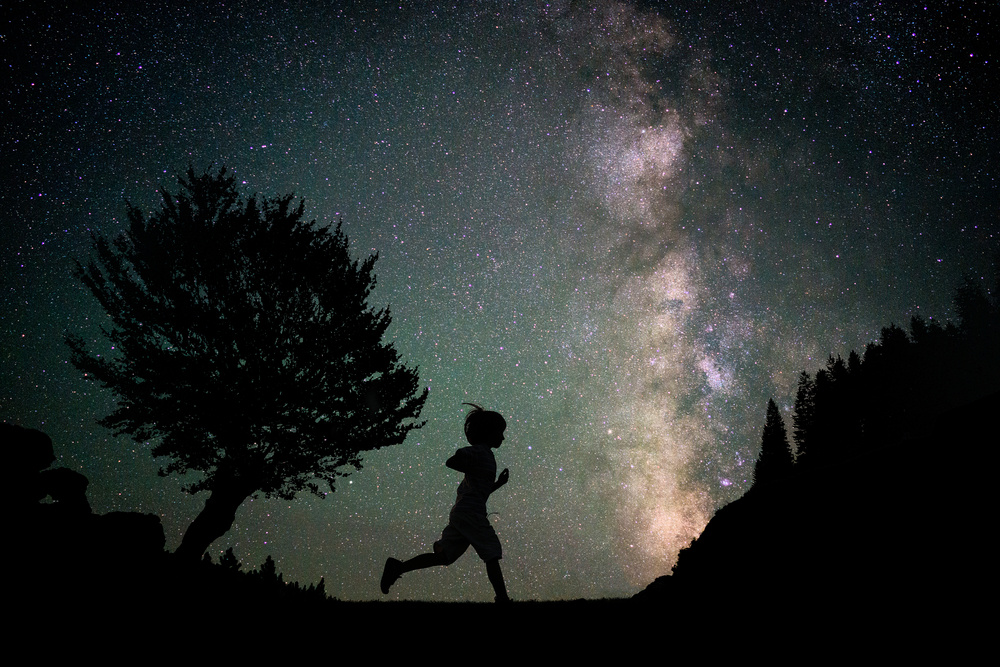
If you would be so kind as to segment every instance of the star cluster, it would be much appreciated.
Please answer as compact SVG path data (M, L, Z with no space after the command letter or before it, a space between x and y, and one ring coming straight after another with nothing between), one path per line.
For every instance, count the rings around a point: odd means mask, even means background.
M423 427L400 446L373 453L330 497L248 501L214 551L230 547L250 567L272 554L288 580L325 581L328 593L343 599L373 599L384 557L425 553L444 527L459 477L442 464L462 442L463 400L500 410L508 419L507 443L496 453L512 479L489 503L505 552L503 565L513 597L546 599L629 595L663 573L720 507L748 490L768 398L774 396L788 420L797 375L876 338L881 327L913 316L951 317L950 296L965 274L987 280L997 272L996 97L994 3L628 3L615 1L531 3L265 3L246 0L187 7L160 1L132 7L20 3L3 16L4 105L3 262L3 417L50 433L62 464L87 474L94 511L131 510L160 514L172 549L204 500L181 494L179 480L158 478L148 445L114 437L94 423L115 401L69 366L63 333L74 330L97 340L104 315L70 272L73 259L87 257L91 234L120 231L126 200L150 210L178 171L229 166L246 192L304 196L309 216L333 225L341 219L358 257L378 252L376 305L392 305L390 337L430 390ZM449 568L406 575L391 596L424 599L491 599L482 565L470 554Z

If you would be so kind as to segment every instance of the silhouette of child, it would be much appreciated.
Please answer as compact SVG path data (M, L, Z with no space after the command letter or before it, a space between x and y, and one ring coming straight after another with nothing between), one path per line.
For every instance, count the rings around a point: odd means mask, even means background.
M504 440L506 422L500 414L470 403L463 403L472 407L465 420L464 431L471 446L462 448L446 461L445 466L466 474L458 488L456 502L450 513L449 522L438 541L434 543L434 551L416 556L404 562L391 557L386 560L381 580L381 590L385 595L403 573L435 566L446 566L455 562L471 544L486 566L488 577L494 589L497 603L509 602L502 571L499 564L502 554L501 544L487 517L486 501L492 493L508 482L509 470L505 468L497 478L496 462L492 449L498 448Z

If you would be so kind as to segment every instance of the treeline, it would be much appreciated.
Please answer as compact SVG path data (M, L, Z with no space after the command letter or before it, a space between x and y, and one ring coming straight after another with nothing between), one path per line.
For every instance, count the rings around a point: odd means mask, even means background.
M846 361L839 355L828 359L827 365L812 375L803 370L799 377L790 435L773 399L769 401L759 457L755 469L755 483L778 479L797 468L809 468L839 463L877 447L918 435L935 417L997 389L1000 381L1000 304L991 300L979 284L968 278L955 292L954 305L959 322L942 325L935 319L911 318L909 333L894 324L882 329L879 340L867 345L862 356L852 349Z
M200 572L202 576L214 581L215 590L212 598L223 596L233 602L234 597L242 600L253 607L260 607L263 601L272 604L283 603L291 603L312 608L317 607L329 599L325 591L325 579L321 578L318 584L301 585L297 582L285 583L282 574L277 571L275 562L269 554L258 569L243 571L243 566L230 547L220 558L218 564L213 564L208 553L204 553L200 568L191 568L190 573Z

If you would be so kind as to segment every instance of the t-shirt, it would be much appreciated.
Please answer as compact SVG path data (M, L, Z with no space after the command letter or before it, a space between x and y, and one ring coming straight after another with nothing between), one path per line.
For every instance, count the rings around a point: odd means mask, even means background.
M462 448L457 451L452 462L454 468L465 473L465 477L458 488L454 510L486 514L486 502L493 489L496 478L496 461L492 450L488 446L475 445Z

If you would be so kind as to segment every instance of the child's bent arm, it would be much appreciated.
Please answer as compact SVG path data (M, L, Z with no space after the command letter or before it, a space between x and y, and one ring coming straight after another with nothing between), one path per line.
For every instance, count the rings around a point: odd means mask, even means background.
M448 467L459 472L467 472L466 457L462 455L462 451L460 450L447 460L445 464Z
M495 491L508 482L509 478L509 469L505 468L500 474L497 479L491 491L491 493Z

